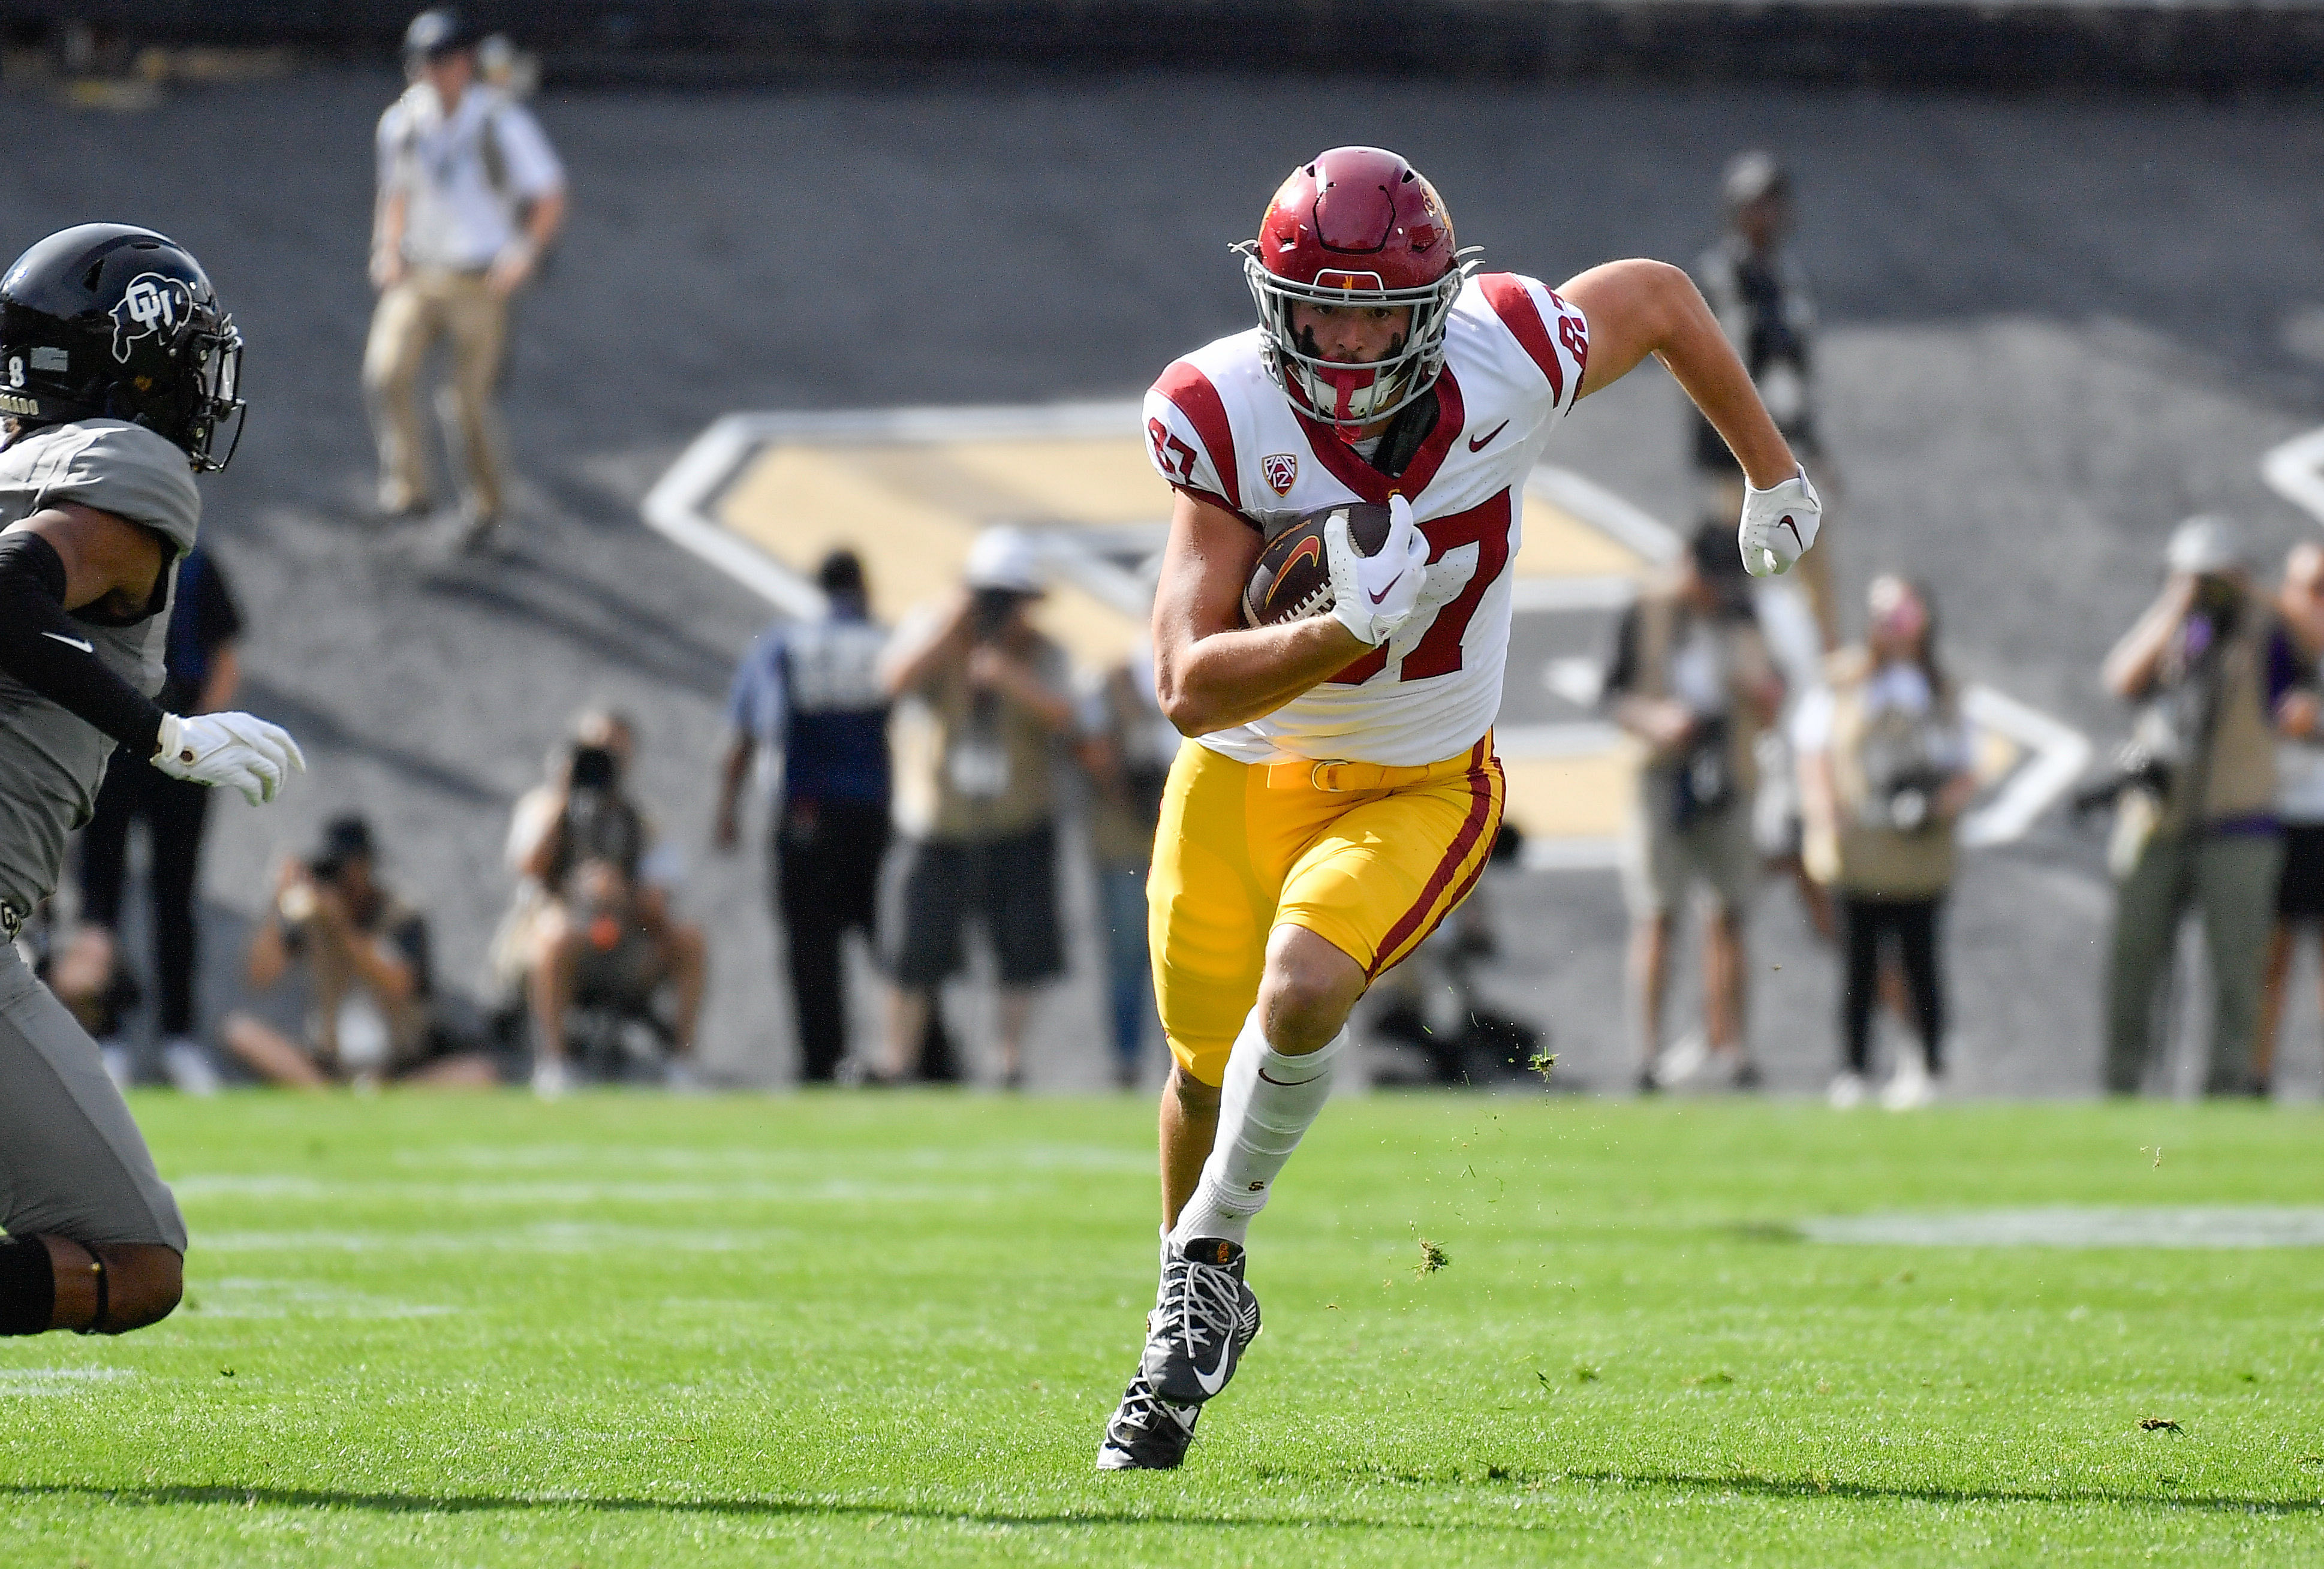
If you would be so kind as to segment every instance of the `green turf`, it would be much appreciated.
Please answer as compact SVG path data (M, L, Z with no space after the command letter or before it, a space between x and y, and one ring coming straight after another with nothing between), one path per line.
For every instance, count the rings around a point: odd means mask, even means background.
M1152 1279L1150 1107L1132 1102L940 1097L302 1099L243 1094L204 1104L148 1096L136 1105L194 1228L189 1302L166 1324L132 1337L0 1342L0 1562L9 1564L2089 1564L2324 1562L2324 1251L2012 1250L1804 1243L1788 1224L1818 1214L2033 1205L2314 1204L2319 1116L2239 1106L1952 1106L1906 1118L1797 1104L1381 1098L1333 1105L1259 1227L1252 1271L1268 1326L1178 1474L1094 1475L1095 1440L1129 1369ZM1420 1276L1424 1237L1450 1264Z

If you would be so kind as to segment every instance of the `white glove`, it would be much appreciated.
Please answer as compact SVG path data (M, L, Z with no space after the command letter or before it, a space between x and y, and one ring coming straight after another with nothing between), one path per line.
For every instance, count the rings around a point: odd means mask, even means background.
M164 715L152 765L171 777L210 786L233 786L253 807L272 800L291 771L306 771L304 757L292 737L279 726L240 712L226 712L191 716Z
M1738 536L1746 571L1757 577L1786 572L1815 542L1820 522L1821 501L1803 470L1798 475L1763 491L1747 486Z
M1425 580L1431 543L1416 524L1409 503L1398 493L1390 496L1390 528L1379 551L1369 557L1359 554L1352 544L1345 514L1335 515L1326 521L1324 539L1329 572L1335 599L1332 614L1360 641L1370 647L1385 642L1413 614Z

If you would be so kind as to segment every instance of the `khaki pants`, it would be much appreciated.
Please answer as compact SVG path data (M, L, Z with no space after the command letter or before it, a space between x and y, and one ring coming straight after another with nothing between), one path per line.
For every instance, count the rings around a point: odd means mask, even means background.
M504 508L503 478L496 414L491 405L502 364L507 317L507 301L494 293L483 275L418 269L381 294L365 347L363 380L379 451L381 507L392 513L428 505L431 490L417 394L419 379L430 349L440 337L449 338L452 358L447 423L456 429L463 475L460 489L463 506L473 520L497 520Z
M2212 974L2211 1039L2204 1085L2206 1094L2241 1094L2248 1075L2281 859L2281 841L2273 835L2209 835L2195 837L2157 835L2144 845L2134 867L2119 885L2108 971L2105 1088L2115 1094L2136 1093L2156 1047L2153 1010L2170 971L2181 918L2191 906L2201 913Z

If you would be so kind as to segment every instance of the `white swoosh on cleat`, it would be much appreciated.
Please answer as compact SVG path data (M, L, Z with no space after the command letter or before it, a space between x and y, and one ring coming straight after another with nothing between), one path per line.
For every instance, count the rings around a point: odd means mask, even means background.
M1231 1332L1222 1339L1221 1355L1213 1373L1206 1376L1198 1366L1194 1369L1194 1377L1206 1396L1215 1395L1222 1387L1228 1377L1227 1367L1231 1352Z
M72 638L51 632L42 632L41 635L88 653L94 653L92 642Z

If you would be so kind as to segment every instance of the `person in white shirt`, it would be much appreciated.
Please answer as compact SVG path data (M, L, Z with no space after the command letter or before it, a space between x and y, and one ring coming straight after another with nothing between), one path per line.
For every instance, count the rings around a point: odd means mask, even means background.
M1894 573L1878 576L1868 587L1866 643L1831 656L1826 683L1803 698L1792 719L1804 826L1803 859L1810 875L1832 892L1846 965L1840 1013L1843 1066L1829 1089L1835 1108L1852 1108L1867 1097L1873 1016L1881 988L1883 950L1893 944L1912 1021L1920 1038L1920 1053L1899 1051L1881 1103L1900 1112L1928 1103L1943 1071L1944 993L1940 947L1942 912L1955 869L1955 824L1976 793L1972 743L1956 688L1937 656L1935 601L1924 587Z
M378 184L370 273L381 295L366 344L363 377L380 457L380 508L390 516L426 513L433 506L417 395L421 370L436 341L449 338L461 466L461 508L470 545L487 539L506 509L505 478L492 401L502 366L510 299L532 277L566 216L565 179L561 165L532 115L501 90L477 81L474 33L456 10L430 10L415 18L404 39L409 89L382 115L377 132Z
M2276 1044L2300 932L2324 923L2324 706L2319 706L2318 653L2324 649L2324 547L2304 540L2289 552L2276 605L2299 651L2301 677L2276 706L2276 815L2282 826L2284 849L2248 1085L2255 1096L2270 1093Z

